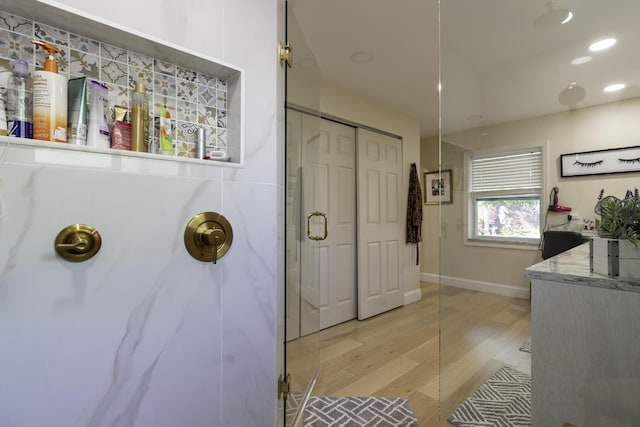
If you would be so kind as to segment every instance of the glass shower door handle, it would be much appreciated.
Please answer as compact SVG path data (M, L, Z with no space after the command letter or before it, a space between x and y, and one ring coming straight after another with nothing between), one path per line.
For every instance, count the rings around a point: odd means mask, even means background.
M319 241L325 240L327 238L328 234L327 218L326 214L322 212L317 211L310 213L307 217L307 237L312 240ZM312 235L311 230L311 218L315 216L322 217L324 226L324 231L322 236L316 236Z

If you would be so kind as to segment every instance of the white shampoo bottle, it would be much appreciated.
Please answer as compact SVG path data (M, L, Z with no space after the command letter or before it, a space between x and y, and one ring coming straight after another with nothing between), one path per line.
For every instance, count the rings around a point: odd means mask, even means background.
M67 143L67 79L58 73L58 65L52 56L60 50L56 47L40 41L33 40L32 43L45 49L49 55L44 64L44 69L35 72L33 82L33 139L65 143Z

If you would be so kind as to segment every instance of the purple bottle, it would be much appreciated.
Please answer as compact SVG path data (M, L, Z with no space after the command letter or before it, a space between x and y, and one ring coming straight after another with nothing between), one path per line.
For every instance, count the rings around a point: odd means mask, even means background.
M29 75L29 67L27 61L19 59L14 62L14 67L13 74L8 78L7 99L7 121L8 135L23 138L33 138L32 97L32 79Z

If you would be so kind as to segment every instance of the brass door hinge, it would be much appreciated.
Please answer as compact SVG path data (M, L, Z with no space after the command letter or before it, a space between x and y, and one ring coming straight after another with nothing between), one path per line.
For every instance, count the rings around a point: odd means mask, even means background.
M281 42L279 45L279 56L281 65L282 65L286 64L290 69L292 66L292 49L291 45L287 42L284 46Z
M285 400L287 399L290 391L290 385L291 375L289 374L288 373L285 379L282 375L279 376L278 383L278 399L282 398Z

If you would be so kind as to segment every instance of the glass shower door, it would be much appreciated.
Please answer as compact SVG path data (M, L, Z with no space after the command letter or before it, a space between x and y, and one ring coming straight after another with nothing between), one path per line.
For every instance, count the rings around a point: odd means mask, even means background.
M285 400L285 426L301 425L303 408L313 388L319 369L319 342L316 334L305 335L306 331L318 330L320 321L318 300L319 274L319 243L326 235L325 229L326 219L318 212L316 199L318 195L316 173L318 150L313 129L319 129L319 103L320 73L314 57L305 40L296 18L287 3L287 40L292 50L291 64L286 69L285 195L286 199L285 223L285 374L289 380L289 392Z
M610 173L602 168L613 149L638 146L640 99L640 62L638 58L640 3L635 0L598 1L516 2L505 0L449 0L440 2L441 113L440 163L421 166L452 170L452 202L441 206L439 229L429 228L425 234L440 232L440 390L441 426L466 424L469 412L479 424L488 419L497 425L559 426L563 425L640 426L640 372L638 361L640 328L628 316L637 316L637 293L594 287L605 278L589 272L589 257L575 258L576 252L543 261L538 243L525 240L536 223L541 238L545 230L566 230L590 236L589 223L600 216L593 211L600 191L623 198L627 189L638 188L638 173ZM522 159L540 147L542 159L542 184ZM553 273L538 281L525 276L525 269L540 262ZM560 160L573 153L570 166L580 169L581 177L572 176ZM558 188L561 205L572 207L571 214L555 209ZM505 179L522 175L528 178L520 183ZM607 40L608 50L591 43ZM615 161L635 160L619 156Z

